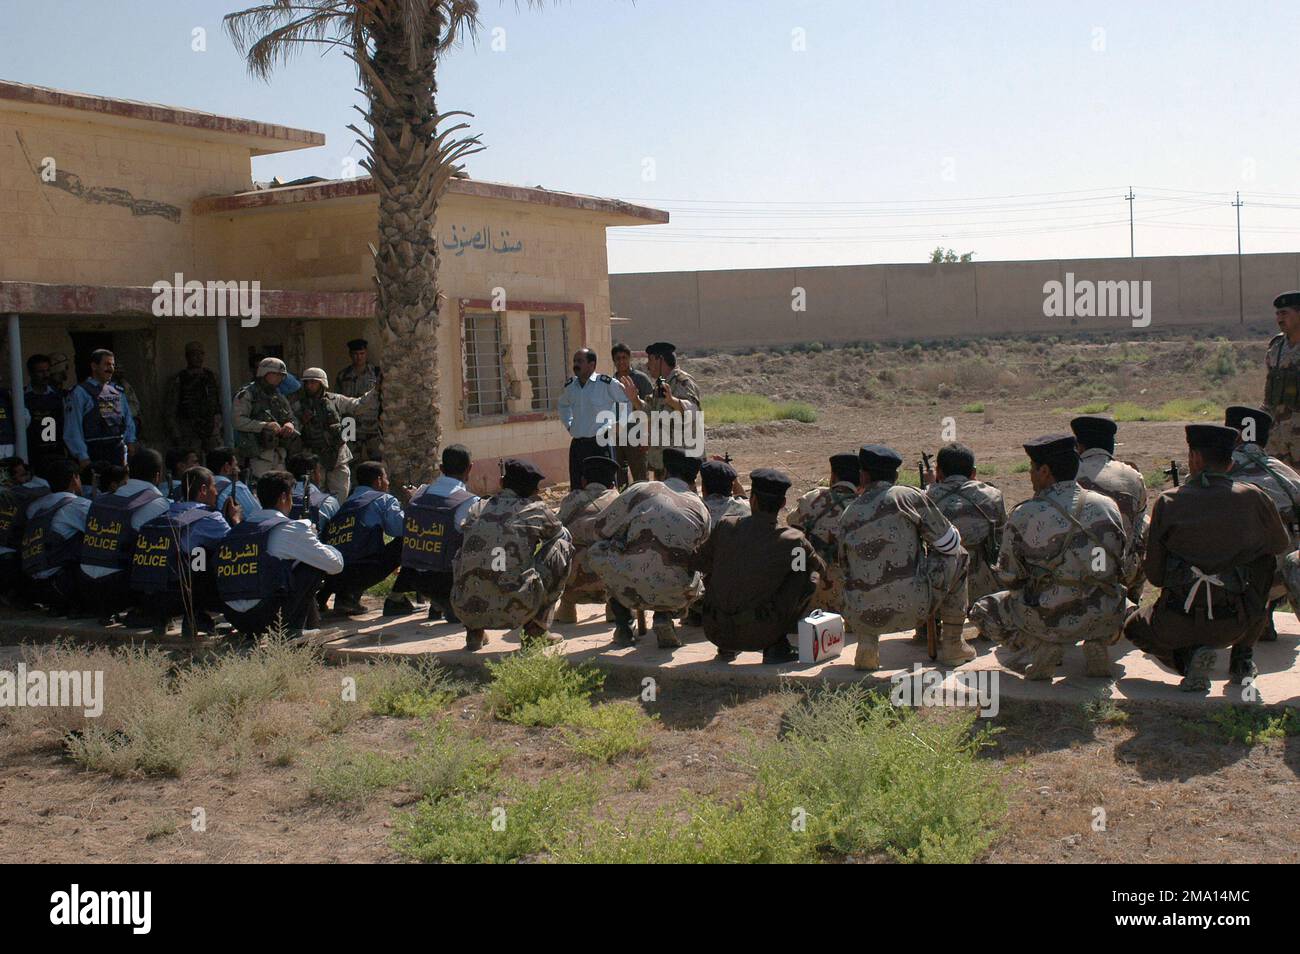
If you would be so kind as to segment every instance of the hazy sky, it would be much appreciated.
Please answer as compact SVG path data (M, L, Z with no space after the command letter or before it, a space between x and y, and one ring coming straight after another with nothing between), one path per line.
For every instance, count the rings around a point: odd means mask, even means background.
M1245 251L1292 251L1300 247L1300 2L933 3L854 0L569 0L538 10L482 0L479 42L449 54L439 71L439 108L470 110L488 150L468 162L476 178L622 198L671 210L670 225L609 231L611 271L924 261L937 243L985 260L1128 255L1128 186L1134 187L1138 255L1236 251L1233 193L1241 191ZM357 121L354 67L339 52L309 51L265 83L249 78L219 22L238 0L0 0L0 78L182 106L316 130L327 134L326 147L255 160L255 177L339 176L360 153L345 125ZM192 50L194 29L206 28L206 52Z

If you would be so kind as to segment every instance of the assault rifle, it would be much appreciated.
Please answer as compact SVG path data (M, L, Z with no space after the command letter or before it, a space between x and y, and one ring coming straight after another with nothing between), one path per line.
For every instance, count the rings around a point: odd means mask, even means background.
M1176 461L1171 459L1169 468L1161 472L1172 481L1172 485L1176 488L1180 486L1180 474L1179 467Z
M925 474L932 469L932 455L922 452L920 461L918 461L918 484L923 491L926 487Z

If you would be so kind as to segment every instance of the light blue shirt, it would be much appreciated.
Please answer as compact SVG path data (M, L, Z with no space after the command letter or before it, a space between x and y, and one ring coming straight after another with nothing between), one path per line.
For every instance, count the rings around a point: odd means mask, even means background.
M598 417L603 411L617 415L619 403L630 407L629 398L621 385L608 375L597 373L591 376L584 385L577 376L570 378L563 389L558 404L558 411L561 420L573 438L593 438L613 427L614 420L599 421Z
M340 503L334 495L325 493L319 508L319 517L316 523L318 531L323 530L328 520L336 514L340 508ZM304 495L304 481L298 481L294 486L292 491L293 495ZM320 488L312 485L313 489L322 492Z
M147 522L167 512L171 503L167 498L160 494L154 484L135 478L130 478L112 494L124 498L130 498L145 490L153 490L157 496L142 505L132 513L131 523L132 529L137 531ZM93 578L99 578L118 571L108 567L82 564L81 569L87 575Z
M94 406L94 401L84 388L78 386L71 389L65 404L66 410L65 414L64 441L74 459L81 460L88 459L89 455L83 432L83 418ZM136 442L136 426L124 394L120 396L121 410L124 415L124 426L123 441L128 445ZM122 461L125 463L125 450Z
M468 490L467 486L460 480L443 474L430 484L422 485L413 495L413 499L426 492L445 498L460 490ZM457 531L462 530L470 508L481 499L475 495L467 499L459 505L453 515L453 524Z
M391 537L401 538L404 532L404 515L399 501L392 495L384 493L361 511L361 525L368 527L381 526L385 534ZM348 497L349 501L361 494L375 489L361 484Z
M214 509L219 512L223 511L233 491L237 503L245 515L250 514L261 509L261 506L247 485L243 481L232 482L229 477L218 475L216 479L219 489ZM222 481L227 482L223 488Z
M51 531L65 539L85 531L86 519L91 503L90 499L65 491L49 494L33 502L27 509L27 517L29 521L39 514L66 499L71 501L57 513L51 523ZM33 579L47 579L59 573L62 567L53 567L33 575Z

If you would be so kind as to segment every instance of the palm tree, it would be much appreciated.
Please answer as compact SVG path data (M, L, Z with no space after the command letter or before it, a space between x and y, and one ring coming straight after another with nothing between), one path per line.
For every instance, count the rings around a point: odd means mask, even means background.
M439 312L444 300L437 286L438 252L433 226L439 200L450 178L464 171L457 161L483 148L477 136L457 136L468 124L443 125L449 117L471 115L460 111L436 112L436 66L442 54L478 28L476 0L275 0L224 17L224 26L254 75L267 80L275 67L309 44L340 47L356 65L367 108L362 111L369 134L351 124L367 154L361 164L372 176L379 198L377 243L370 246L374 257L378 321L384 346L385 376L394 385L384 389L385 457L394 487L426 480L440 446L440 400L437 347Z

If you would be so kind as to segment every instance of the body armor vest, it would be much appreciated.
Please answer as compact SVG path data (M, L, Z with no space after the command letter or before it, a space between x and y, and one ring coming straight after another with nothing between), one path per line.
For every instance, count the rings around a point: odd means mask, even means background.
M339 550L346 563L357 562L378 554L383 547L383 531L381 526L365 526L362 522L363 512L384 493L371 489L351 497L327 523L322 534L323 541Z
M83 437L90 461L122 462L126 423L125 398L122 390L110 382L101 384L95 381L85 381L78 386L92 399L92 405L84 415L82 421Z
M269 555L270 534L289 519L281 513L276 512L256 520L248 519L235 526L217 546L214 565L218 592L221 600L228 603L239 600L264 600L274 598L288 591L291 562Z
M454 557L462 545L463 535L455 528L455 512L465 501L473 498L474 494L465 489L460 489L447 496L435 495L427 490L411 499L405 512L405 527L401 563L402 567L422 572L451 572Z
M314 485L306 484L303 492L294 491L292 495L292 503L290 518L294 520L307 519L314 525L319 525L319 518L322 505L329 495Z
M132 588L148 593L178 593L181 589L180 580L190 578L192 557L190 541L193 526L201 520L217 516L214 511L202 503L186 502L176 506L167 513L149 521L142 526L137 536L131 563L130 581Z
M31 423L27 426L28 455L34 459L50 456L61 456L63 452L64 412L65 395L58 389L51 386L46 392L39 394L30 390L25 393L25 404L31 416ZM53 441L44 440L45 420L52 420L55 424Z
M0 546L7 546L17 549L20 545L26 521L26 512L31 503L51 492L48 487L30 487L19 485L6 488L0 492Z
M131 524L133 514L142 506L162 496L155 487L149 487L129 497L124 497L117 494L101 494L94 499L87 515L86 530L82 541L81 564L103 567L115 570L124 570L128 568L134 545L136 533Z
M194 371L187 369L180 372L177 379L177 417L198 426L198 430L206 434L211 430L213 416L216 412L216 381L211 372L205 368Z
M250 402L248 415L250 419L257 422L282 424L294 417L287 399L276 389L269 390L256 381L246 386L239 394L248 393ZM263 449L275 446L280 442L280 438L263 432L236 431L236 450L244 456L253 457L260 455Z
M78 533L66 538L54 532L51 527L55 516L75 498L68 497L43 510L27 522L23 535L21 547L22 572L30 577L49 569L53 569L77 561L82 535Z

